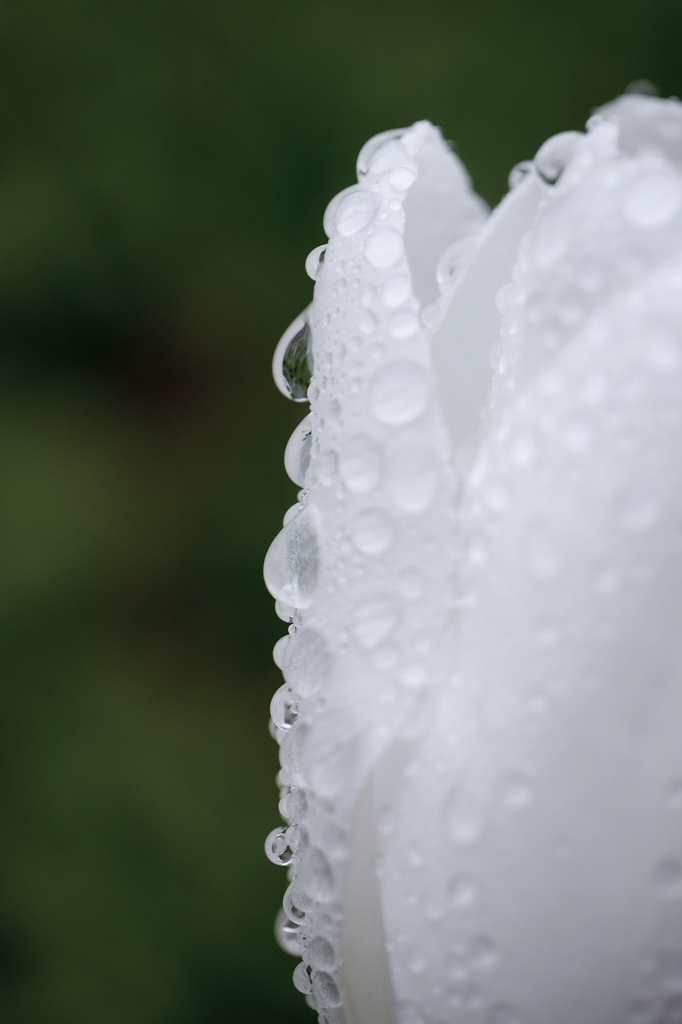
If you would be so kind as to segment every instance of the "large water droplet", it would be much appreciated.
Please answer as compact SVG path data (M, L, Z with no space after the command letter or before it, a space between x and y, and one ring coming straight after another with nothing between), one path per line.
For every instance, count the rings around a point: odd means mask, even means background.
M333 947L329 941L321 936L317 936L308 944L307 951L307 957L313 970L321 970L333 968L336 958Z
M292 922L300 924L305 920L306 912L309 910L311 901L295 883L291 883L284 894L283 903L284 912Z
M341 236L348 237L357 233L369 225L377 213L380 203L379 197L374 192L359 190L350 193L343 198L336 209L334 216L334 222L336 229Z
M568 131L557 134L546 141L539 149L534 160L535 169L540 179L548 185L555 185L574 153L579 142L584 137L583 133L575 131Z
M341 1005L341 998L339 990L331 975L323 971L313 973L313 990L317 1003L320 1008L333 1008Z
M308 994L312 992L312 981L310 969L305 963L301 962L295 968L292 976L294 985L297 990L303 994Z
M682 188L674 173L662 170L651 172L633 183L630 187L623 202L623 209L628 220L636 227L646 230L659 228L671 221L678 213L682 204Z
M356 611L353 623L353 633L361 648L370 649L376 646L388 637L396 624L398 616L394 601L389 596L379 596L363 603Z
M278 942L282 949L291 955L297 956L301 956L301 931L300 924L289 920L283 910L278 913L275 925L275 934Z
M312 374L312 341L310 328L305 314L301 314L283 334L276 348L273 360L273 376L278 389L288 398L297 402L307 401L308 389Z
M298 700L294 695L291 686L287 685L282 685L275 693L271 701L270 708L271 718L274 724L278 729L286 731L290 729L297 719L299 708L299 704Z
M332 657L326 642L320 633L310 626L304 626L290 638L283 657L282 666L283 676L300 697L310 696L327 683L332 670Z
M406 423L417 418L426 408L429 390L426 376L423 369L418 364L407 361L400 361L388 365L377 371L371 384L370 397L370 405L373 413L380 422L393 426Z
M384 131L372 137L364 144L359 153L356 166L357 174L359 180L363 178L368 172L372 162L382 148L388 143L395 141L399 141L402 136L407 130L406 128L401 128Z
M399 232L391 228L377 228L370 236L366 242L364 251L367 261L374 267L378 269L387 269L395 265L401 258L404 252L403 239Z
M266 586L274 599L292 608L301 609L309 607L317 584L318 564L317 532L313 507L307 506L288 522L272 543L266 555L264 566L264 575Z
M287 444L284 455L284 465L289 478L301 488L304 483L305 475L310 462L312 433L311 417L309 413L294 430Z
M268 858L271 862L279 866L288 866L293 860L297 847L298 825L290 825L283 827L279 827L271 831L265 840L265 851Z
M324 262L327 245L323 244L314 248L308 255L305 262L305 269L307 274L313 281L317 280L321 268Z
M390 545L393 539L394 529L390 516L382 509L365 509L357 513L351 524L351 537L358 550L366 554L379 554L386 550Z
M376 487L380 480L382 459L381 450L378 444L367 435L357 435L348 439L343 445L339 454L338 471L341 480L350 491L357 493L368 493Z

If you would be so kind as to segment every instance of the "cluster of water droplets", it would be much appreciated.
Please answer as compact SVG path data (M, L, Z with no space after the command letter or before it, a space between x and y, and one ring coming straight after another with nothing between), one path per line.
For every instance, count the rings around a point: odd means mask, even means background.
M327 1024L343 1024L341 982L343 898L353 809L364 781L385 749L401 735L418 732L427 695L439 675L452 600L453 506L448 444L436 401L429 349L431 322L424 304L450 286L458 245L462 256L472 245L461 238L478 227L486 211L457 160L431 125L422 121L410 129L384 133L368 142L358 157L358 182L335 197L323 215L329 241L310 252L305 268L315 283L315 300L284 334L275 353L274 376L280 390L292 400L310 402L310 412L293 433L284 453L287 473L301 489L265 559L265 581L289 630L275 647L274 656L285 677L271 704L272 731L280 746L280 813L285 821L266 838L267 857L288 869L290 883L276 927L281 946L303 959L294 972L294 983ZM428 198L435 180L437 203L452 192L451 214L444 217ZM435 271L438 257L449 245L447 259ZM420 179L428 191L419 195Z

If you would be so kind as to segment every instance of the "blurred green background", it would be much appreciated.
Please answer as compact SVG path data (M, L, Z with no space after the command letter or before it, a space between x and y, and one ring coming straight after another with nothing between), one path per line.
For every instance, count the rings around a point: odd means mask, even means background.
M494 2L483 0L235 2L219 0L7 0L0 11L0 1016L8 1024L220 1024L245 1021L303 1022L314 1019L289 981L294 962L275 947L271 926L286 880L263 856L263 838L276 823L276 749L267 732L269 697L279 684L270 649L283 630L261 581L261 558L295 492L281 467L284 443L303 411L279 397L270 380L270 359L277 337L312 294L302 261L322 239L321 216L328 198L353 180L355 152L375 132L428 116L456 143L484 196L495 202L505 189L508 169L557 130L581 126L594 106L618 94L632 79L651 78L664 94L682 92L682 6L678 0L601 0Z

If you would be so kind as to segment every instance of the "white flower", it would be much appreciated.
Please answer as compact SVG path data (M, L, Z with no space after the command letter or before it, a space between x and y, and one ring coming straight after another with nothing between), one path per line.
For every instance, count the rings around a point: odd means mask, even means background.
M455 156L428 122L372 139L358 157L358 183L333 200L324 217L330 243L311 254L306 265L316 281L313 304L285 335L275 357L275 374L282 389L312 407L286 448L286 469L302 489L266 559L266 581L290 630L274 651L286 681L272 702L273 731L281 745L282 828L267 838L270 857L291 866L279 931L284 947L303 956L294 979L325 1023L374 1024L679 1024L682 1020L682 104L631 94L597 112L584 133L562 133L511 174L512 190L490 217Z

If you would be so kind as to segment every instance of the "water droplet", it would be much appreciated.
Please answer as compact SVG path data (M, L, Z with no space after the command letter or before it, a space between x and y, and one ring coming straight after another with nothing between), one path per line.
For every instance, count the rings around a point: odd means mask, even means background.
M365 509L357 513L351 524L351 535L354 543L358 550L366 554L378 554L386 550L392 542L394 531L392 520L383 509Z
M285 650L281 666L285 680L300 697L308 697L326 684L330 676L333 662L327 643L321 634L311 626L303 626L290 640Z
M334 216L334 225L341 236L348 237L357 233L367 227L377 213L380 201L378 196L373 192L365 190L357 190L345 196L337 206Z
M312 981L309 966L302 962L295 967L293 974L293 982L296 989L303 994L308 994L312 992Z
M436 279L441 292L447 292L470 260L476 245L475 239L469 238L462 238L450 245L444 252L438 262L436 270Z
M388 308L393 309L403 304L411 296L411 283L409 277L403 274L399 274L389 278L384 284L381 290L381 297L383 302Z
M682 204L682 189L678 180L671 172L662 170L649 172L631 185L623 201L623 208L625 215L633 226L646 230L657 229L671 221L678 213Z
M289 920L282 909L278 914L275 924L275 932L276 938L280 946L283 950L291 955L297 956L301 956L301 942L300 925Z
M373 599L366 601L356 610L353 623L353 633L360 647L367 649L375 647L386 639L396 625L398 617L396 608L392 599L387 596L379 596Z
M264 566L264 575L266 586L275 600L293 608L301 609L309 607L317 584L318 568L318 558L316 516L312 506L306 506L280 532L272 543L266 555Z
M313 281L317 280L321 268L324 262L327 245L326 243L314 248L308 255L305 262L305 269L307 274Z
M283 827L279 827L271 831L265 840L265 851L268 858L271 862L279 866L287 866L293 861L297 847L298 825L290 825Z
M391 458L389 481L389 493L397 508L409 514L416 514L425 510L431 503L437 490L438 476L438 466L435 454L427 444L404 442Z
M478 898L478 891L477 886L474 880L471 876L464 874L458 874L453 877L450 882L448 888L448 894L451 904L456 908L460 910L473 906L476 902Z
M313 991L315 995L317 1003L320 1008L333 1008L341 1005L341 998L339 990L331 975L325 972L315 972L313 975Z
M283 900L283 909L289 920L295 923L301 924L305 919L306 913L310 906L310 899L303 893L299 887L292 883L286 890Z
M513 190L515 188L524 180L533 169L533 161L527 160L523 160L515 165L510 172L508 180L509 188Z
M378 228L371 234L366 243L364 251L367 261L374 267L378 269L387 269L395 265L402 258L404 251L402 237L399 232L391 228Z
M415 313L410 310L402 310L395 313L391 318L389 324L389 333L394 337L400 339L404 339L413 335L418 329L419 325L419 321Z
M358 179L362 179L369 171L372 163L374 159L382 148L388 143L393 142L398 142L407 129L402 128L384 131L372 137L363 145L358 156L356 167Z
M273 660L276 666L281 669L285 649L289 639L289 635L282 637L275 643L273 650Z
M575 151L578 144L583 137L583 133L574 131L560 132L546 141L539 149L534 159L535 170L542 181L549 185L556 184Z
M388 184L396 191L400 192L408 190L416 179L416 174L410 169L406 167L398 167L391 171L388 176Z
M654 875L654 879L656 887L660 896L665 899L682 899L682 865L679 860L672 858L665 858L658 863L655 869Z
M287 731L291 728L297 719L299 708L299 702L293 694L291 687L288 685L282 685L275 693L272 699L270 707L270 712L271 718L274 724L278 729Z
M276 348L273 360L273 375L278 389L288 398L297 402L307 401L312 372L312 336L305 313L296 319L282 336Z
M349 490L356 493L368 493L376 487L380 479L382 459L380 445L365 435L357 435L347 440L342 447L339 456L338 472L342 481Z
M380 422L394 426L409 422L421 415L427 405L429 390L427 378L422 368L417 364L407 361L400 361L388 365L376 372L371 385L370 404L373 414Z
M290 479L300 487L304 484L305 475L310 462L312 433L311 416L309 413L304 419L294 430L286 446L284 457L285 469Z
M469 846L475 843L479 838L481 826L479 818L473 803L472 796L459 786L455 786L450 791L445 804L445 818L448 835L457 846Z
M320 849L312 848L307 854L304 862L299 869L304 882L306 892L317 901L327 901L334 892L333 875L327 859Z
M311 966L315 970L328 969L334 966L336 958L333 947L329 941L321 936L317 936L308 944L307 953L307 957Z

